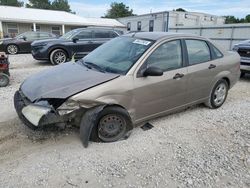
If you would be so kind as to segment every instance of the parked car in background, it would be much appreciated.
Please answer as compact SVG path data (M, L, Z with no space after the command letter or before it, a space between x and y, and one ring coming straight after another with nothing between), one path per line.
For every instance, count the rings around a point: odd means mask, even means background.
M240 57L237 53L225 51L206 38L184 34L174 34L163 32L141 32L128 34L114 39L104 44L80 60L75 63L68 62L36 74L25 80L15 95L14 100L16 111L26 125L33 129L41 128L46 125L67 124L74 124L80 126L81 137L85 146L89 139L106 142L116 141L125 137L130 130L137 124L148 121L153 118L168 114L195 104L204 103L211 108L218 108L223 105L227 97L228 91L238 81L240 74Z
M45 32L26 32L24 33L23 33L14 38L10 38L0 39L0 51L3 51L9 54L14 54L27 52L31 52L31 43L36 40L49 39L53 38L57 38L57 35L51 33Z
M247 41L244 41L238 44L234 45L233 50L238 52L241 57L241 67L240 65L241 71L241 76L244 76L245 73L250 73L250 40L245 40Z
M35 59L39 60L43 60L50 61L54 65L64 63L68 60L72 58L73 54L76 59L81 58L88 54L99 46L111 39L116 37L122 34L121 31L117 31L113 29L97 28L92 28L81 28L73 30L69 32L57 39L44 40L40 41L36 41L32 43L32 54Z

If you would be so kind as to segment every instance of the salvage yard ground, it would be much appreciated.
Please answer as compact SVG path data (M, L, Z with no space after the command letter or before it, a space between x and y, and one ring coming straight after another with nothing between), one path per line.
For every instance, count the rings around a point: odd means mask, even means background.
M48 63L43 63L33 60L30 54L23 54L10 57L11 85L5 88L0 88L0 187L111 187L233 187L250 187L250 77L242 78L229 93L228 98L224 105L216 110L211 110L201 105L193 107L179 113L156 119L150 122L155 127L145 132L139 127L135 129L127 140L109 144L91 143L87 149L83 148L79 138L79 130L72 128L61 130L54 129L35 132L25 127L17 117L13 105L13 95L25 78L32 74L52 66Z

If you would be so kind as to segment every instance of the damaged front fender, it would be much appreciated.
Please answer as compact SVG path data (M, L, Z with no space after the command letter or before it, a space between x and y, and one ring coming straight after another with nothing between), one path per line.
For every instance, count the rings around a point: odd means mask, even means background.
M103 139L99 137L99 132L98 134L99 129L97 125L99 124L99 119L101 119L104 115L113 114L119 114L119 115L124 117L124 121L126 122L125 129L123 129L124 132L117 137L112 141L111 141L112 139L108 141L106 140L103 142L111 142L121 140L127 139L129 136L133 128L133 125L131 119L127 110L119 106L110 104L106 104L104 105L100 105L92 108L87 111L82 117L80 125L80 137L84 147L88 147L88 142L91 138L92 139L96 141L103 141ZM109 128L114 126L112 122L110 125L108 123L107 125ZM116 125L116 126L120 126L120 124ZM104 128L103 126L102 129Z
M104 109L106 105L102 105L93 108L87 111L83 116L81 120L80 127L80 138L84 147L88 147L88 144L93 127L98 123L98 114Z

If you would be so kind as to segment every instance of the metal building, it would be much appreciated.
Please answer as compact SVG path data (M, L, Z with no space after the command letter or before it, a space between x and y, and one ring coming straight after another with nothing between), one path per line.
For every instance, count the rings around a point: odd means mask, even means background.
M168 28L177 27L198 26L207 26L224 24L226 18L213 15L203 13L193 12L168 11L162 11L164 12L159 12L146 14L135 16L120 18L116 19L119 21L123 24L127 26L127 30L130 31L167 31L170 29Z
M226 24L222 25L204 26L183 27L173 27L168 30L171 32L186 33L198 35L206 37L211 39L215 41L224 48L228 50L231 50L233 46L234 45L241 42L245 40L249 40L250 38L250 23L245 23L243 24Z
M84 18L67 12L61 11L45 10L20 7L0 6L0 39L4 36L14 37L18 34L28 31L40 31L51 32L55 34L61 35L71 30L80 27L93 26L104 27L122 28L126 27L115 19L93 18Z

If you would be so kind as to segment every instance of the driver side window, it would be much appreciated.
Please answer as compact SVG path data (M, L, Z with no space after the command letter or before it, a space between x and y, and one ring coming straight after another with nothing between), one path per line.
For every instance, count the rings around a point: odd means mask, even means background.
M167 42L158 47L149 57L147 60L147 67L155 67L159 68L163 71L173 70L178 68L182 67L182 53L181 42L180 40L177 40L173 41Z

